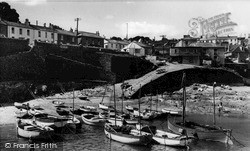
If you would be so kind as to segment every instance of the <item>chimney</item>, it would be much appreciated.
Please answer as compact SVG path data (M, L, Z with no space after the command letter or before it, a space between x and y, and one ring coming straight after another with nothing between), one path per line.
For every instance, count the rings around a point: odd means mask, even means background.
M74 29L70 28L70 32L73 32L73 30Z
M25 19L25 25L28 26L30 25L29 19Z
M38 20L36 20L36 24L38 27Z
M100 36L100 35L99 31L96 31L96 35Z
M44 23L44 27L46 27L46 23Z

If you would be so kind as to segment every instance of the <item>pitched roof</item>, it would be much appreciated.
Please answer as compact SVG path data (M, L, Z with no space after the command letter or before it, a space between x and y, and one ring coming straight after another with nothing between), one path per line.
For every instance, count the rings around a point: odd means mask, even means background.
M1 17L0 19L0 24L7 25L4 21L2 21Z
M118 40L108 39L104 39L107 40L109 43L118 44L128 45L130 43L128 41Z
M229 48L229 52L249 52L249 49L246 48L241 45L237 44L233 45L230 45Z
M83 31L79 31L78 34L78 36L83 36L96 38L100 38L104 39L104 38L100 36L95 33L92 33Z
M204 37L199 40L221 40L232 39L236 39L239 37L235 36L218 36L220 37L216 36L218 37L215 36L211 37L206 37L208 38Z
M213 43L209 43L195 42L197 43L192 43L188 46L197 47L219 47L224 48L224 46L220 46Z
M33 26L33 28L38 30L45 31L53 32L55 31L51 28L37 25L31 25L32 28Z
M72 36L76 36L76 33L74 32L69 31L65 30L56 29L57 33L59 34Z
M12 22L4 20L5 23L9 26L20 27L24 28L28 28L32 29L32 27L28 25L22 23Z
M131 42L131 43L124 47L123 50L128 49L145 49L141 46L137 44L139 43L134 42Z
M140 46L146 48L147 47L151 47L147 45L139 42L134 41L134 43L135 43Z

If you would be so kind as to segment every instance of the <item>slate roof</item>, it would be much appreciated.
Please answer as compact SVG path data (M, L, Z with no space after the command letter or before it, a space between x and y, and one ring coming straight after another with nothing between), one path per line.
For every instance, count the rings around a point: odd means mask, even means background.
M249 49L246 48L241 45L237 44L235 45L230 45L229 48L229 52L236 52L240 53L245 52L249 53ZM243 48L240 48L241 47Z
M100 36L95 33L92 33L83 31L79 31L78 34L78 36L83 36L88 37L99 38L104 39L104 38Z
M57 33L59 34L72 36L76 36L76 33L74 32L69 31L65 30L62 30L56 29Z
M108 39L104 39L107 40L109 43L118 44L128 45L130 43L127 41L116 40Z
M4 22L9 26L20 27L24 28L28 28L32 29L32 27L28 25L22 23L12 22L4 20L3 22Z
M32 28L33 26L33 28L38 30L50 32L54 32L56 30L51 29L51 28L37 25L31 25Z
M195 42L197 43L192 43L188 46L195 47L219 47L224 48L224 46L220 46L213 43L209 43Z

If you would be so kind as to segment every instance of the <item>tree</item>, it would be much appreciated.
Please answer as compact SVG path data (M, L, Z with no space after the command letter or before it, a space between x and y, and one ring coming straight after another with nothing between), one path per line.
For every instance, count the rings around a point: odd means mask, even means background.
M122 41L122 38L113 36L114 37L109 38L112 40L115 40Z
M0 2L0 17L5 20L13 22L19 22L19 15L16 11L16 10L11 8L11 7L8 3L4 2Z

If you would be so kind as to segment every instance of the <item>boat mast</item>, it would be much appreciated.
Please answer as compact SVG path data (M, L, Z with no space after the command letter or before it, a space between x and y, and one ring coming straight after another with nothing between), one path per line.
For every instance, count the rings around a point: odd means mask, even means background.
M214 82L213 85L213 110L214 108L213 115L213 125L215 126L216 125L215 112L215 90L216 82Z
M140 83L139 96L138 102L139 106L139 111L138 109L139 115L139 120L140 132L140 136L141 134L141 123L140 110L140 104L141 90L141 85Z
M156 100L156 113L158 110L158 91L157 89Z
M105 87L105 89L101 102L102 105L106 92L107 88L107 84Z
M124 91L122 86L122 100L121 111L123 115L123 107L124 95ZM124 82L123 80L123 84L124 86Z
M183 120L183 125L185 125L185 120L186 112L185 114L186 100L186 94L185 81L186 75L184 71L182 79L182 84L181 85L183 89L183 116L182 114Z
M116 106L115 93L115 84L113 85L114 95L114 102L115 114L115 126L116 124Z
M73 90L73 112L74 110L74 96L75 98L74 93L74 87Z
M152 109L152 78L151 80L150 84L151 82L150 89L150 113Z
M74 97L75 99L74 92L74 87L73 90L73 112L74 112ZM73 115L73 117L72 121L74 122L74 113Z

